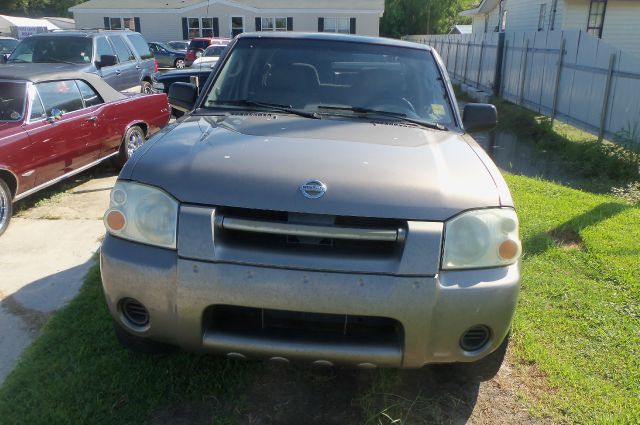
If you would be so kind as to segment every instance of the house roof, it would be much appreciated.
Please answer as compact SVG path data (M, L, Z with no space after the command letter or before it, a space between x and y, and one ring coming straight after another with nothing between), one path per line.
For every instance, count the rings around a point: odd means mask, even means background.
M471 34L473 26L471 25L455 25L450 32L450 33L467 34Z
M22 27L45 27L49 30L55 30L60 29L59 27L46 20L42 19L35 19L3 15L0 15L0 27L4 20L9 26Z
M480 14L484 14L489 12L499 5L499 0L483 0L480 4L474 8L462 11L459 16L471 16Z
M133 10L165 11L186 10L221 4L253 11L274 10L293 10L297 9L308 10L338 10L369 11L382 13L384 9L384 0L298 0L294 2L290 0L172 0L137 0L133 2L129 0L90 0L70 8L69 11L73 12L82 11L118 9Z

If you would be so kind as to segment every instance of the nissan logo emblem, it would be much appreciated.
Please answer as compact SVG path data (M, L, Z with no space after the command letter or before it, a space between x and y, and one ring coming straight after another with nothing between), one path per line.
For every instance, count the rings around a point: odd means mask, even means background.
M322 182L318 180L309 180L299 187L301 192L307 199L316 199L321 198L325 194L327 190L327 186Z

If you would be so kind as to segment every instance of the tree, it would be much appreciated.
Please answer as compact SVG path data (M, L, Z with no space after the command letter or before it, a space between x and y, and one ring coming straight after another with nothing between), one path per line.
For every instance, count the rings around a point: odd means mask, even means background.
M430 34L447 33L453 25L469 22L468 18L459 17L459 13L473 4L475 0L386 0L385 12L381 22L381 34L384 36L398 38L404 35L415 34Z
M71 16L67 9L82 2L84 0L0 0L0 10L2 14L33 17L52 16Z

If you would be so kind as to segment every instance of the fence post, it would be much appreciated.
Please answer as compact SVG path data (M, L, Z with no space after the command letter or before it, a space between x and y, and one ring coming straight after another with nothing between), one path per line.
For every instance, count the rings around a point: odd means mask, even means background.
M476 88L480 88L480 83L482 66L484 47L485 43L484 38L482 39L480 50L480 54L478 68L476 82Z
M458 55L458 51L459 43L457 40L456 42L455 56L454 65L454 71L453 73L454 79L457 78L457 69Z
M464 72L463 77L463 81L465 84L467 80L468 70L468 64L471 42L467 42L467 46L465 58Z
M526 79L527 75L526 76L528 58L529 42L528 38L525 42L524 54L523 63L523 68L521 74L521 78L519 92L519 104L522 105L524 101L524 91Z
M502 62L501 73L499 81L498 93L500 97L504 97L504 92L505 80L507 65L506 67L507 61L507 54L509 43L505 38L503 48L503 57Z
M552 108L551 119L551 125L553 126L555 119L557 111L557 107L559 95L559 90L561 75L564 59L564 52L566 43L566 39L562 38L559 55L558 62L558 66L555 83L553 102Z
M605 88L604 99L603 107L601 115L599 131L598 142L602 142L604 138L605 131L606 121L608 117L609 105L609 99L611 91L611 86L613 74L614 67L616 59L616 55L614 52L610 57L610 61L609 66Z

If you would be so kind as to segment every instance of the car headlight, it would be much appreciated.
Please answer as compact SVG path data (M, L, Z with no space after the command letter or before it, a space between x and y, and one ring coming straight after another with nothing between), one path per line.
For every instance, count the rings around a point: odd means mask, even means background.
M156 81L153 81L152 86L152 88L158 91L164 91L165 87L164 83Z
M110 206L104 216L104 223L109 233L122 238L151 245L172 249L176 249L178 206L178 202L164 191L154 187L132 182L118 181L111 192Z
M519 235L519 227L517 215L513 209L507 208L468 211L452 219L445 224L444 251L442 268L447 270L458 269L483 268L503 266L517 263L522 251Z

